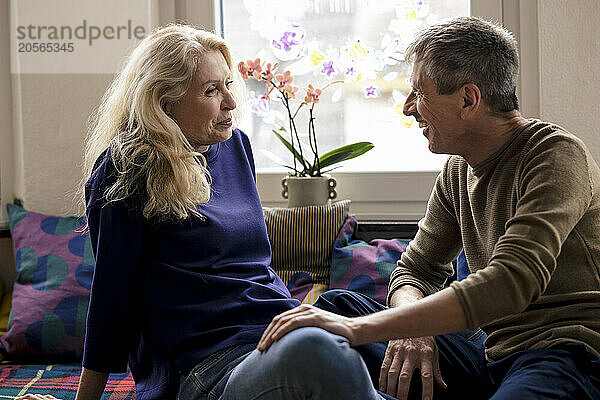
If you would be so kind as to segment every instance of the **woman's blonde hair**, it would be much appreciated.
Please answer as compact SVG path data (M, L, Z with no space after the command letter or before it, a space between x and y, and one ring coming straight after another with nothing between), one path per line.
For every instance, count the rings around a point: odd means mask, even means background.
M211 180L202 154L194 150L173 118L168 115L167 106L180 100L188 89L195 75L200 55L212 51L219 51L224 57L231 72L233 84L229 87L237 104L242 104L244 86L225 41L215 34L187 25L172 24L156 30L141 41L125 61L104 95L98 109L90 118L83 163L83 184L92 173L96 159L108 147L117 172L116 182L103 193L107 202L122 201L140 190L144 193L143 216L147 219L185 219L193 215L200 216L195 207L209 200ZM240 118L239 107L232 111L233 125L237 125Z

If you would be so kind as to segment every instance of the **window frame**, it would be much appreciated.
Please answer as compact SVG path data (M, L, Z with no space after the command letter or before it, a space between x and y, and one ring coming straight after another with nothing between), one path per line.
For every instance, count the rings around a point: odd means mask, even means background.
M408 171L404 172L343 172L331 173L337 181L338 199L352 199L352 211L361 220L381 220L416 221L423 217L430 194L439 171ZM518 88L518 95L521 102L522 114L529 117L539 117L539 85L537 37L537 23L530 23L537 20L537 1L505 0L471 0L471 14L502 23L513 32L519 43L521 58L521 70ZM287 173L259 172L257 176L257 185L263 205L269 207L286 205L286 200L282 198L281 180ZM209 10L219 23L213 25L216 32L222 34L222 20L220 16L222 0L214 0L215 9ZM519 21L527 21L522 26ZM522 80L528 84L522 85Z
M0 92L4 94L0 101L0 147L0 231L7 229L8 225L8 217L6 213L5 204L13 201L14 193L13 187L14 183L13 179L14 163L13 127L12 118L13 111L11 83L10 60L10 25L9 2L3 2L0 12L0 39L0 54L6 55L0 58Z
M340 172L332 174L337 181L338 199L352 199L352 212L361 220L383 220L414 221L420 219L424 214L427 202L438 171L421 171L417 172ZM518 91L523 116L538 117L540 112L537 7L537 0L471 0L472 14L501 22L514 33L520 45L521 69ZM152 10L157 11L157 24L162 25L172 21L186 22L195 24L222 34L221 8L223 0L204 1L190 0L152 0ZM18 184L24 177L15 175L19 170L18 143L14 142L12 115L13 111L12 96L7 96L0 103L0 115L6 115L0 126L0 197L2 204L12 200ZM281 197L281 179L287 174L283 173L257 173L257 186L264 206L285 206L287 201ZM10 93L11 84L10 63L5 67L0 64L0 87L8 89L3 93ZM2 59L9 63L10 48L8 31L10 24L6 23L1 29L6 31L5 40L0 46L0 52L8 55ZM0 223L7 220L5 210L1 206ZM1 15L8 21L8 1Z

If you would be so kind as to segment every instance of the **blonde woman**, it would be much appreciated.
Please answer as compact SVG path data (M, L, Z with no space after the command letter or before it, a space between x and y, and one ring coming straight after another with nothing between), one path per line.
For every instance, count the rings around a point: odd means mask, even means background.
M187 26L173 25L155 31L137 46L105 94L91 128L85 152L85 188L86 214L96 262L89 309L82 371L77 399L100 399L110 372L123 372L129 365L136 384L136 399L241 399L344 398L379 399L360 355L348 345L347 339L310 327L276 344L270 351L261 353L255 349L260 336L273 317L299 304L270 267L271 251L255 181L253 157L247 136L233 128L239 117L236 104L241 102L238 77L228 47L219 36Z

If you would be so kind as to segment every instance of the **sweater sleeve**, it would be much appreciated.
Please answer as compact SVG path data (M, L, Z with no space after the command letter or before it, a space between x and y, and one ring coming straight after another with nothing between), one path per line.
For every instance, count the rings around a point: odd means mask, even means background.
M86 193L88 225L95 259L95 264L87 322L83 361L83 367L100 372L122 372L126 371L130 347L134 333L134 314L132 310L135 298L136 272L140 257L142 245L142 222L137 218L132 217L128 208L121 204L107 203L102 200L106 179L110 174L110 169L107 165L108 155L94 173L86 186Z
M507 221L505 233L497 241L488 265L463 281L452 283L451 287L455 290L466 315L469 327L474 328L503 317L523 311L544 292L556 267L556 260L567 237L589 207L593 190L589 172L587 155L584 147L577 139L555 136L541 141L528 154L519 173L517 186L518 198L514 215Z
M419 229L414 239L410 243L398 262L396 269L391 273L388 295L388 305L394 292L404 285L410 285L416 287L426 296L442 289L447 278L454 272L451 263L458 255L462 247L460 229L453 205L448 195L447 183L448 171L451 158L449 158L442 171L437 178L429 200L424 218L419 221Z

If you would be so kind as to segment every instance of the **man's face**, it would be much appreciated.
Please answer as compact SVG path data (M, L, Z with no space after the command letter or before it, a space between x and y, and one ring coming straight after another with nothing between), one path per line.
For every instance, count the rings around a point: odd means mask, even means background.
M448 95L438 95L436 84L425 74L423 63L418 57L414 64L411 79L412 90L407 98L403 108L403 113L408 116L413 116L419 123L419 127L424 128L423 133L429 143L429 150L434 153L459 154L461 149L466 145L460 115L461 100L459 91Z

